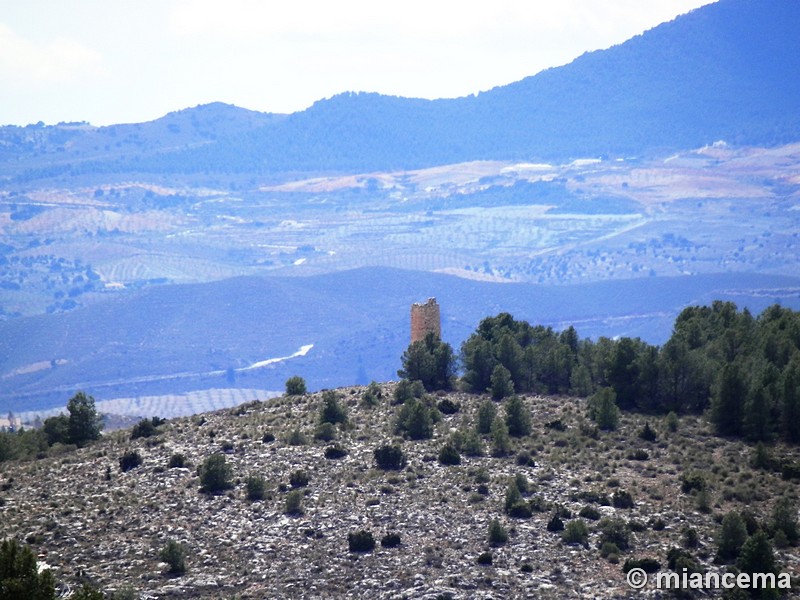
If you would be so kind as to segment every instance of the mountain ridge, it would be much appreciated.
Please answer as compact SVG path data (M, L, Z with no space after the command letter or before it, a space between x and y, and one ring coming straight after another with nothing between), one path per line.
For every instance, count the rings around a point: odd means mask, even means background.
M108 172L178 173L233 172L267 173L368 171L415 168L480 159L542 159L604 155L623 156L702 146L723 139L729 143L773 145L800 139L800 44L791 27L800 20L800 4L791 0L721 0L690 12L611 48L585 53L567 65L548 69L519 81L474 95L451 99L430 100L348 92L317 101L310 108L288 115L244 112L254 125L243 130L218 128L201 139L207 143L179 148L154 147L133 155L121 153L90 165ZM84 174L88 169L73 165L67 148L50 174ZM29 170L28 177L48 175ZM175 111L173 119L186 112Z

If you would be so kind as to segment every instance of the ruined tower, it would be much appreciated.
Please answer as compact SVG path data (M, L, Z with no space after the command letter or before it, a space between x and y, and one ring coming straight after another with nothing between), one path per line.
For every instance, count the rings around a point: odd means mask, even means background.
M428 332L432 332L437 338L441 338L440 308L435 298L430 298L424 303L414 303L411 307L411 343L423 340Z

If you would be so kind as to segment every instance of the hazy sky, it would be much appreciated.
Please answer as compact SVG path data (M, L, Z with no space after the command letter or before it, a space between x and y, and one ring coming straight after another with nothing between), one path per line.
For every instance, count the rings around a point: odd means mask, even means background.
M0 0L0 125L87 120L97 125L150 120L175 110L219 100L258 111L295 112L318 100L348 90L428 98L463 96L513 82L548 67L565 64L586 51L609 47L711 0L403 0L291 0L282 2L243 0Z

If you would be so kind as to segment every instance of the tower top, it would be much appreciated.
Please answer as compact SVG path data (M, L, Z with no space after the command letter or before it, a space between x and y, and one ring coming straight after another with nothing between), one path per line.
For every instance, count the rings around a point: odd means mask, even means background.
M435 298L430 298L424 303L414 303L411 307L411 343L418 341L424 340L428 333L433 333L437 338L441 338L441 331L440 308Z

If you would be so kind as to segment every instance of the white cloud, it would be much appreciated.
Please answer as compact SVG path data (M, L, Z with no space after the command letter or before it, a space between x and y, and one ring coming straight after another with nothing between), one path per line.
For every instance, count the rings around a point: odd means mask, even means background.
M74 40L62 37L43 44L38 44L24 38L0 22L0 72L3 78L25 84L43 84L68 82L82 75L93 75L102 72L102 57L92 49Z

